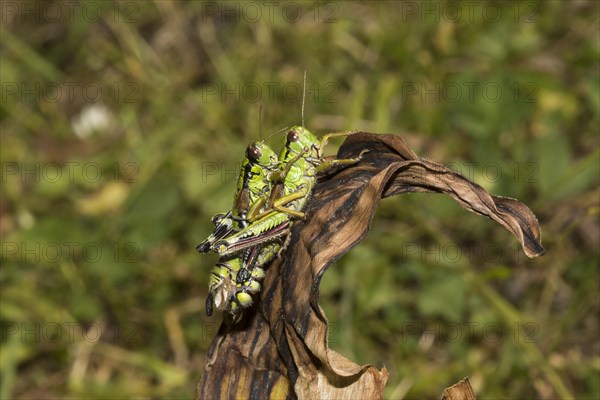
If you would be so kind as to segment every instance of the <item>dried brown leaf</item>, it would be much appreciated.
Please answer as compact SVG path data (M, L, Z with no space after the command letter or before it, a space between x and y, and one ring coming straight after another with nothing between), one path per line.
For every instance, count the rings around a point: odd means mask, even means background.
M476 400L475 394L470 384L468 377L467 377L450 387L445 389L442 396L441 400Z
M381 198L409 192L446 193L465 209L488 217L499 223L515 235L530 258L543 254L540 230L535 216L525 205L513 199L491 195L480 186L439 164L417 157L399 136L359 132L346 140L338 152L338 158L357 157L363 150L368 149L361 162L320 180L316 187L304 220L295 222L292 229L290 244L284 256L274 262L268 270L257 313L249 310L248 315L239 325L222 326L209 351L209 358L198 386L198 398L323 398L352 399L382 398L388 372L369 365L359 366L327 347L328 322L318 303L318 290L322 275L330 265L364 238Z

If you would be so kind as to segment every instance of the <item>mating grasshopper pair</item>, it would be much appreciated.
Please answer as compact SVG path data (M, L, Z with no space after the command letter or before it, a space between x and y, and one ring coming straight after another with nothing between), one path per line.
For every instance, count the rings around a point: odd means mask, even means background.
M232 209L226 213L215 215L212 220L215 226L212 234L195 248L201 252L215 251L221 258L211 272L206 310L208 315L212 314L213 306L222 311L228 311L236 322L244 308L251 306L253 296L261 290L260 284L265 274L264 268L286 248L289 230L295 219L304 218L304 209L316 183L317 176L325 173L335 166L347 166L359 161L360 157L353 159L324 159L323 150L329 138L337 136L348 136L355 132L343 132L324 135L320 140L304 127L296 126L288 130L285 143L279 157L263 142L254 143L248 146L241 169Z

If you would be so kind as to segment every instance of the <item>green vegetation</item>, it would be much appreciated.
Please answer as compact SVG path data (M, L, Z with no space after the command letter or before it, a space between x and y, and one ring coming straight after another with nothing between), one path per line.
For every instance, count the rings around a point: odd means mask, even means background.
M0 232L2 236L0 398L190 398L204 364L205 355L221 319L203 314L209 276L217 255L199 255L193 247L212 231L211 215L229 209L246 143L259 138L259 105L264 105L263 136L301 122L302 76L308 70L305 126L318 133L351 129L401 134L419 155L449 165L495 194L519 198L539 217L546 256L528 260L510 233L492 221L466 212L447 197L419 193L383 200L368 237L326 272L319 301L332 323L331 346L354 361L388 367L390 374L386 393L389 398L433 398L467 374L480 398L600 398L600 355L598 303L600 64L599 6L597 2L470 3L459 8L455 3L406 2L278 3L270 9L260 2L88 2L88 6L63 3L10 1L2 3L0 113L2 177ZM326 153L331 155L342 140L333 140ZM268 140L278 152L281 136Z

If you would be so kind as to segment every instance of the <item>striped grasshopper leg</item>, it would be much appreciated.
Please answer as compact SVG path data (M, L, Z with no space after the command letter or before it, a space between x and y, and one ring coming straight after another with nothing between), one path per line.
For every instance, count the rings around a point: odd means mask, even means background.
M284 212L272 212L252 224L247 228L237 233L220 240L215 243L215 247L218 253L222 256L230 255L252 247L272 242L288 234L291 223L289 215Z

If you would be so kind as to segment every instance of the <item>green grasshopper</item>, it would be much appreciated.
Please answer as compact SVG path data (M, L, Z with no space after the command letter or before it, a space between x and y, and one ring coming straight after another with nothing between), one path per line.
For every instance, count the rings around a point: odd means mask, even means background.
M227 236L233 232L246 228L247 224L253 220L264 206L269 198L273 181L275 177L270 175L278 172L279 162L277 156L273 150L263 142L257 142L249 145L246 150L246 155L242 163L233 204L231 210L226 213L216 214L212 219L215 228L209 237L195 247L198 251L204 253L208 252L214 242Z
M217 240L211 248L222 256L226 256L249 248L270 242L288 234L292 223L292 218L305 218L303 210L306 205L316 183L317 175L323 174L335 166L344 166L353 164L359 161L363 155L352 159L330 159L326 160L323 156L323 149L330 137L348 136L355 132L343 132L326 134L320 140L308 130L302 126L294 126L288 132L285 145L280 155L279 159L282 164L281 169L284 173L282 192L273 188L271 196L269 209L255 216L251 224L237 232Z
M228 212L215 215L212 219L215 227L210 236L195 248L200 252L208 252L215 241L246 228L257 216L269 209L268 203L274 183L280 181L287 172L287 168L280 168L280 164L274 152L262 141L248 145L246 155L242 163L232 209ZM212 271L209 286L209 294L206 304L206 311L209 316L212 314L213 302L218 310L225 310L229 306L230 313L237 314L239 309L250 306L252 302L251 295L260 291L260 285L258 281L264 277L264 271L262 267L275 258L281 248L281 244L273 243L262 248L248 249L236 257L222 257Z

